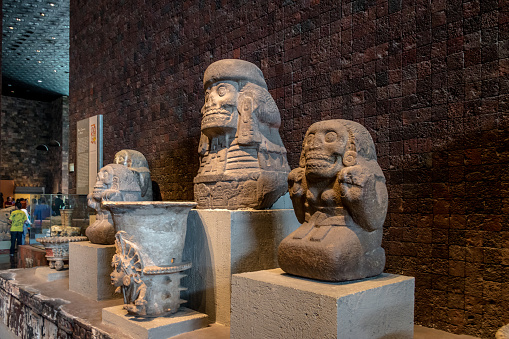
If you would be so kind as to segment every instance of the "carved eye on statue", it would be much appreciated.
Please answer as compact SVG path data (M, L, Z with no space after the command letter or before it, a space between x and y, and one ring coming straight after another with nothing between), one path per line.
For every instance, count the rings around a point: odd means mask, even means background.
M220 97L222 97L226 94L226 90L225 86L222 85L218 87L217 92Z
M331 143L336 141L338 137L336 132L330 131L325 136L325 140L327 143Z
M313 143L315 136L314 134L309 134L307 138L306 143L307 145L311 145Z

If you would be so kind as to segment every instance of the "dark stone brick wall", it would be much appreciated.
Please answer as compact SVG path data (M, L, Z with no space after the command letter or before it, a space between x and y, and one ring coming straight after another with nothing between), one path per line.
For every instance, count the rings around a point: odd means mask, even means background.
M97 114L104 114L105 163L111 162L115 153L122 148L137 149L146 155L152 171L152 178L159 183L164 200L192 200L192 180L198 169L197 146L203 97L201 80L204 71L211 62L224 58L240 58L253 62L261 68L282 115L282 138L289 152L291 168L297 167L303 134L314 121L335 118L352 119L366 126L375 140L380 164L386 176L390 197L389 213L385 225L384 246L388 254L387 271L416 276L416 323L453 332L492 338L496 329L509 321L509 185L509 2L505 0L460 1L456 0L254 1L164 1L110 0L96 1L72 0L71 5L71 69L70 162L76 162L76 121Z
M62 158L61 147L50 147L48 152L35 150L38 144L48 144L52 139L62 143L62 122L63 102L67 100L63 98L48 103L6 96L2 96L1 127L2 132L0 153L2 154L0 166L0 178L14 180L15 186L41 186L46 188L46 193L56 193L61 189L62 175Z

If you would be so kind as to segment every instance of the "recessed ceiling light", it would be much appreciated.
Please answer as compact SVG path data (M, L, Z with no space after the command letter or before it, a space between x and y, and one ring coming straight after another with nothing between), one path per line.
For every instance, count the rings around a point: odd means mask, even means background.
M45 14L44 13L40 13L41 16L45 16Z
M51 37L52 40L53 38L53 40L57 38L53 37Z
M38 63L42 63L42 61L38 61Z
M36 50L36 52L40 52L40 50Z
M55 72L57 72L57 70L52 70Z
M14 28L15 27L9 26L9 29L13 30Z
M55 6L55 4L53 3L49 3L50 6Z
M18 18L16 18L16 21L22 21L22 19Z
M37 80L38 83L42 83L42 80Z

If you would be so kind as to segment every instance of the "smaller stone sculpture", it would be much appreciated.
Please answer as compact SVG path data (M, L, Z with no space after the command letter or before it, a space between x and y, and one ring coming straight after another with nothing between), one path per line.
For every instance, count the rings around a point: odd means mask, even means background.
M383 173L377 162L374 144L368 131L358 123L346 120L329 120L312 124L306 134L303 144L299 167L291 171L288 178L290 195L297 218L302 224L299 228L283 240L279 247L278 254L280 267L287 273L310 278L331 281L343 281L360 279L381 274L385 265L385 253L381 246L383 225L387 210L388 196Z
M137 178L133 172L127 166L116 164L111 164L102 168L97 175L97 180L92 193L88 195L88 206L97 211L96 220L93 224L86 229L86 234L90 241L95 244L111 245L115 243L115 229L113 225L110 212L101 206L102 201L141 201L141 189Z
M193 202L104 202L103 206L111 211L114 222L118 231L115 236L116 253L112 261L113 271L111 275L112 284L117 287L116 292L122 292L124 297L124 307L130 315L152 317L162 315L176 313L181 305L185 300L180 299L180 292L186 289L180 286L181 278L186 276L181 272L190 268L192 263L182 261L182 257L187 227L187 217L190 210L197 205Z
M279 128L281 123L280 114L275 102L268 91L262 72L257 66L246 61L234 59L225 59L213 63L205 71L203 82L205 94L205 102L201 110L202 116L201 129L202 133L199 146L200 166L198 173L194 180L194 196L199 208L252 209L262 209L270 207L275 201L287 191L286 179L289 169L286 157L286 151L279 134Z
M116 153L114 160L114 163L126 166L131 169L136 177L141 190L142 201L152 201L153 199L152 181L151 178L148 163L145 157L141 152L134 150L125 149Z

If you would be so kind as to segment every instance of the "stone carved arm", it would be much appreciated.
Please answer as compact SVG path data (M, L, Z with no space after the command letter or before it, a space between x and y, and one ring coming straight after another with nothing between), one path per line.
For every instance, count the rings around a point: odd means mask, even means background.
M306 190L303 186L303 180L305 177L305 168L299 167L290 172L288 178L288 182L289 192L292 202L293 207L297 218L300 223L305 223L305 212Z
M370 232L382 228L386 216L388 204L388 195L385 183L385 178L381 169L375 160L368 161L361 159L353 166L344 167L338 175L338 179L340 186L341 199L343 204L355 222L365 230Z

